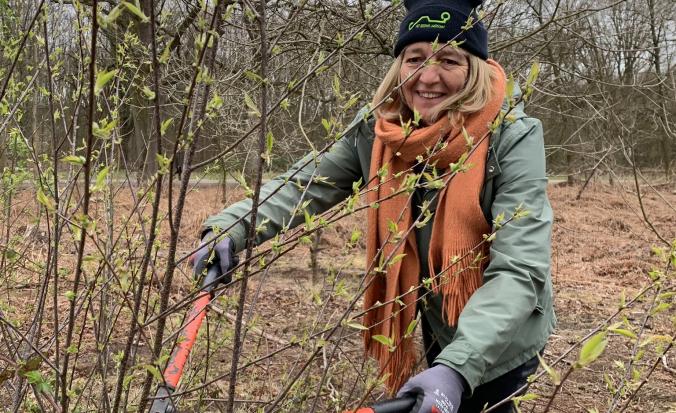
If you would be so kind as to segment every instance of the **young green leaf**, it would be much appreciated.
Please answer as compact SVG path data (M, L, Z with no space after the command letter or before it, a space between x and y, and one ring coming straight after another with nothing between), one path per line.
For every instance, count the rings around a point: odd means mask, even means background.
M265 218L256 228L255 230L256 234L259 234L264 232L267 231L267 224L268 224L270 220L269 218Z
M161 135L163 136L165 135L167 130L171 124L172 124L174 119L173 118L169 118L162 122L160 129Z
M414 115L413 122L412 122L416 127L420 125L419 124L421 119L421 114L415 108L413 112Z
M351 108L357 103L359 102L359 93L354 93L356 94L351 95L349 99L343 104L342 108L343 112Z
M620 294L620 299L619 308L622 309L625 307L626 307L626 293L623 289Z
M53 199L45 194L40 187L39 189L38 187L37 194L37 198L38 202L46 208L48 212L53 212L55 209L55 204Z
M377 171L377 176L382 180L386 178L389 172L389 165L388 163L384 163L381 168Z
M412 120L409 119L408 121L404 122L402 117L400 115L400 123L402 131L402 135L407 138L412 132L411 123L412 125Z
M541 366L542 366L545 371L549 376L553 384L557 386L561 383L561 379L560 375L557 370L556 370L548 365L545 360L541 357L539 353L538 352L537 356Z
M259 110L253 100L249 94L245 92L244 97L245 103L247 107L248 107L250 111L249 113L252 115L260 118L261 114Z
M214 93L206 108L207 112L210 112L219 110L223 105L223 99L216 93Z
M92 127L93 125L93 132L94 136L100 139L107 140L110 136L113 130L117 125L119 119L115 118L109 122L107 118L102 120L100 126L97 122L93 122Z
M69 155L61 159L61 161L68 163L72 165L76 165L80 166L84 165L84 164L86 160L83 156Z
M108 83L114 78L118 71L117 69L109 71L101 72L97 72L96 78L95 85L94 89L95 95L99 95L100 93L106 85Z
M322 118L321 122L323 126L327 133L330 133L331 128L331 124L330 123L327 119L323 118Z
M162 154L157 153L156 156L156 160L158 164L158 172L161 176L169 172L170 159L164 155Z
M332 86L333 92L335 96L339 99L342 99L343 97L341 93L341 85L340 78L336 75L333 76Z
M245 192L245 196L248 198L252 197L254 195L254 191L250 188L246 181L246 179L243 174L239 173L238 174L234 176L234 178L237 182L243 188Z
M470 150L473 146L473 144L474 140L472 136L470 136L466 129L463 126L461 130L467 149Z
M161 374L158 368L155 366L151 364L144 364L143 366L142 364L142 368L150 373L157 382L162 382L163 379Z
M506 87L506 91L505 93L507 98L511 101L511 97L514 95L515 87L515 82L512 74L511 76L511 73L508 79Z
M636 334L631 331L626 329L616 328L610 328L610 326L607 330L614 333L633 339L637 339L637 338Z
M98 122L94 121L93 123L92 121L92 131L94 136L100 139L108 139L109 135L106 133L105 129L100 126Z
M158 59L159 63L164 64L166 64L169 60L172 48L173 43L173 39L171 39L164 48L159 58Z
M539 62L535 61L531 66L526 83L528 86L533 84L537 79L539 75L540 71L540 67Z
M404 335L404 337L410 337L413 333L414 332L416 327L417 327L418 321L417 319L413 319L409 324Z
M433 53L437 53L440 47L439 39L439 35L437 35L433 42L431 44L431 48ZM431 61L434 59L430 60Z
M494 218L493 223L494 229L497 230L501 228L505 221L505 215L504 211L500 213Z
M315 216L310 214L308 210L304 208L303 213L304 213L305 225L306 230L310 230L314 228L314 224Z
M487 242L492 242L495 240L497 233L493 232L495 233L488 234L484 234L482 235L484 240Z
M650 315L653 316L659 313L671 308L671 304L669 303L663 302L659 304L651 311Z
M102 16L101 23L101 27L105 28L109 25L114 24L117 19L121 14L122 10L120 6L121 5L116 5L106 16Z
M393 257L388 263L388 266L390 266L394 265L403 259L406 255L405 253L401 253L403 254L398 254Z
M350 244L354 245L355 244L361 239L362 235L363 234L361 230L357 229L354 229L351 234L350 240Z
M347 322L346 324L348 327L363 331L368 330L368 328L359 323L355 322Z
M389 337L387 337L383 335L375 335L371 337L374 341L375 341L386 346L391 349L393 346L393 339Z
M40 371L36 370L25 372L22 376L26 378L29 383L37 387L38 392L45 393L51 393L52 389L49 383L42 375Z
M155 98L155 92L151 90L148 86L144 85L142 90L146 98L150 100L154 100Z
M336 36L336 43L341 47L345 44L345 40L344 35L340 32L338 32Z
M266 152L269 154L273 153L272 152L273 147L274 143L274 137L272 132L270 131L269 131L266 136Z
M420 208L423 210L423 219L416 223L415 224L416 228L421 228L425 227L432 218L432 214L429 210L425 204L425 203L429 201L423 201L423 207Z
M262 77L256 73L248 69L244 71L245 78L246 77L250 80L254 81L258 83L263 83L263 81L264 81Z
M149 22L149 18L143 13L138 5L130 3L127 1L122 1L121 4L125 6L131 13L138 17L141 21L141 22L145 23Z
M512 398L513 405L514 409L517 413L521 413L522 411L520 407L521 402L527 401L531 401L536 399L540 396L534 393L528 393L521 396L517 396Z
M595 361L604 351L608 343L605 332L601 332L590 338L582 347L578 360L573 367L580 368L587 366Z
M460 28L464 31L468 31L471 30L475 23L474 21L474 17L473 16L469 16L466 21L464 25Z
M109 167L107 166L100 171L98 173L96 177L95 183L92 189L93 192L97 192L103 190L105 187L106 183L106 179L108 175L109 171Z
M522 402L523 401L530 401L535 400L539 397L537 394L533 393L528 393L520 397Z

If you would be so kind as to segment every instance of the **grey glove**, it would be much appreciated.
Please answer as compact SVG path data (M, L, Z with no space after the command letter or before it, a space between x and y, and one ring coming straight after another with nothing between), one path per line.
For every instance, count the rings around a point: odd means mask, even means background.
M410 413L455 413L458 411L464 389L464 379L461 375L451 368L441 364L438 364L430 368L409 379L399 391L396 397L411 396L415 396L417 400Z
M206 269L213 265L219 265L220 273L219 283L229 283L233 278L227 272L239 264L239 260L235 253L234 243L227 235L218 241L210 242L214 237L214 233L210 231L203 236L200 248L195 252L191 258L193 264L196 277L202 276L206 273ZM211 253L213 250L213 256Z

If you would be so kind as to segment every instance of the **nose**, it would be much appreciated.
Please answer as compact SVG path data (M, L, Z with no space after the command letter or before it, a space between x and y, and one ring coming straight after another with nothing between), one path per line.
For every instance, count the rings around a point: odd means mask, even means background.
M437 64L428 64L423 66L420 70L418 81L425 84L433 84L439 81L440 77L438 72L439 68Z

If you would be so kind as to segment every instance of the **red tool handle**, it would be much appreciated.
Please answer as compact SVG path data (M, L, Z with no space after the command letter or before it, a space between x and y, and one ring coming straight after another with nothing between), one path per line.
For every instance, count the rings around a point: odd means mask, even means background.
M176 388L181 377L186 363L197 337L199 330L206 315L207 307L211 299L211 292L216 285L216 281L221 275L219 265L210 266L202 283L203 286L186 318L187 324L183 327L177 340L178 344L173 351L163 375L165 384L159 387L149 413L171 413L176 412L176 408L171 399L171 395Z
M416 402L416 398L412 396L406 396L406 397L391 399L380 402L370 407L360 408L352 412L344 412L347 413L410 413L412 408Z
M178 385L180 379L186 362L197 337L200 328L206 314L206 308L210 301L212 295L208 292L202 291L199 295L193 306L187 316L188 323L183 329L177 340L178 343L171 356L164 372L164 378L167 385L175 389Z

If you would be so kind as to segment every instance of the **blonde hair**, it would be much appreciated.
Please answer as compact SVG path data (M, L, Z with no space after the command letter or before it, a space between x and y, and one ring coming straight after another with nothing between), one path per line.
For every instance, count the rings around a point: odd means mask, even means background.
M462 54L467 57L469 66L466 81L462 90L451 96L441 104L432 116L434 121L438 120L444 113L448 116L452 126L456 127L462 124L465 117L482 109L490 100L492 93L492 82L495 77L495 73L490 65L485 61L461 49L456 49ZM404 51L402 51L393 63L383 79L376 92L371 103L372 108L384 101L382 105L375 110L375 116L386 120L398 122L400 118L406 121L413 118L413 111L404 100L401 88L396 88L406 79L400 79L400 73L403 62Z

